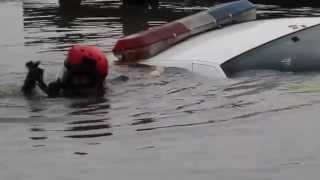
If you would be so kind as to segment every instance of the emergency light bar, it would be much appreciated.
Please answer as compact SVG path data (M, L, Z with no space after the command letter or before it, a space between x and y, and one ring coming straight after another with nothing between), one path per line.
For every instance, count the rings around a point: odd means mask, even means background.
M204 11L172 22L167 24L119 39L114 48L113 52L120 62L136 62L140 60L147 59L167 49L177 43L197 34L228 25L256 19L256 6L247 0L240 0L238 1L232 2L216 6Z

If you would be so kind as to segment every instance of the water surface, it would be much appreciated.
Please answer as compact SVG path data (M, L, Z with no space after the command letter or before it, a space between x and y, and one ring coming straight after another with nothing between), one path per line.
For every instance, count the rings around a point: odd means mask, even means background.
M235 78L221 81L208 79L179 68L167 68L164 74L159 77L150 76L152 68L144 66L112 66L106 85L107 93L102 97L72 98L62 98L50 99L40 92L32 98L25 98L19 91L26 73L24 63L30 60L41 60L42 66L46 71L45 81L54 80L63 63L68 48L74 44L86 44L97 45L108 54L118 38L195 13L219 2L197 1L183 1L179 3L172 1L163 1L157 9L136 7L122 7L119 1L86 1L81 8L73 12L60 11L56 0L25 0L21 1L0 1L1 26L0 41L0 136L0 152L2 156L0 163L0 178L9 180L26 179L123 179L258 179L315 179L320 165L319 156L320 144L317 140L319 127L318 117L320 104L320 73L284 73L269 71L254 71L241 73ZM258 18L298 17L303 16L319 16L320 9L308 7L286 7L258 4ZM110 81L120 75L129 76L129 81Z

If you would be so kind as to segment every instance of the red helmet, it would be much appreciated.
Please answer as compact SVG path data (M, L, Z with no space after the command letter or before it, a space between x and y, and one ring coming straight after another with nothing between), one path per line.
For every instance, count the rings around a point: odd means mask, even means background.
M94 62L95 64L95 69L94 69L102 79L105 79L108 74L108 61L104 53L98 48L94 46L76 45L75 44L68 52L67 58L65 62L65 65L71 67L75 67L84 63L85 63L85 60L90 60Z

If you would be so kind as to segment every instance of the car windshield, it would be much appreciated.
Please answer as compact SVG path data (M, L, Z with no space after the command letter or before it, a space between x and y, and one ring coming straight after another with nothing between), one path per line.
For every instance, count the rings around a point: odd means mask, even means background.
M305 71L320 70L320 24L312 27L293 33L272 41L263 45L248 51L232 59L227 61L221 65L222 68L229 77L236 73L241 71L255 69L268 69L284 71ZM300 25L295 25L290 28L298 28Z

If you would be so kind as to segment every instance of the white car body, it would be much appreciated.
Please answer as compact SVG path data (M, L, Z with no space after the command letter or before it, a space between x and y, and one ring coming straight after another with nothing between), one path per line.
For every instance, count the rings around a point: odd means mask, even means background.
M168 49L153 57L139 63L141 63L155 66L174 67L184 68L196 73L214 78L226 78L226 73L221 69L221 64L233 58L251 50L274 40L304 29L320 24L320 17L306 17L304 18L285 18L281 19L259 20L253 21L232 25L200 34L190 38Z

